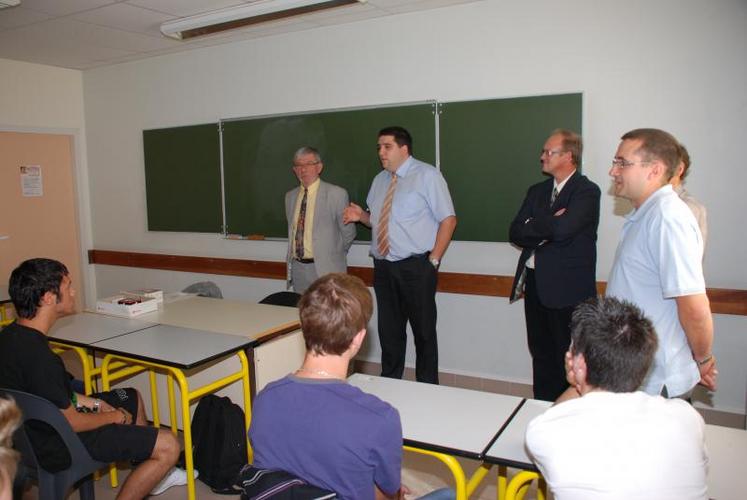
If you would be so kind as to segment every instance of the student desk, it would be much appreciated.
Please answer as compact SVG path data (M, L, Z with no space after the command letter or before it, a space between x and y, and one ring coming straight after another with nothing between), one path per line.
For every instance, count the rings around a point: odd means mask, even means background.
M0 328L12 322L12 321L7 315L6 309L11 301L8 292L8 288L6 284L0 284Z
M747 463L747 431L740 429L736 429L712 425L706 425L705 435L709 459L709 470L707 480L709 497L716 500L725 500L743 498L747 492L747 474L745 474L745 463Z
M48 335L50 342L57 350L73 350L79 356L83 370L83 376L86 394L90 394L92 390L92 380L101 373L101 369L94 366L93 358L89 351L91 344L153 326L153 323L130 319L108 316L88 312L84 312L59 319L53 326Z
M459 456L480 460L487 445L492 442L497 432L512 418L513 414L522 401L519 397L372 376L355 374L348 379L349 383L389 403L399 411L402 424L405 449L431 455L443 461L450 469L455 478L457 499L466 499L474 490L487 471L476 473L479 477L474 476L467 482L464 472L454 456Z
M101 372L104 390L110 390L111 367L114 360L134 365L130 368L115 367L115 377L132 369L140 369L144 366L167 372L169 379L176 378L181 392L181 413L188 485L188 499L193 500L195 496L193 470L192 441L190 419L190 402L235 382L241 380L244 400L245 425L247 429L251 419L249 388L249 366L244 350L256 343L256 339L168 325L157 325L92 343L90 347L105 354L101 368ZM241 364L241 369L216 379L204 385L191 388L184 371L190 369L199 368L214 360L229 356L237 356ZM116 486L116 468L111 466L112 484ZM172 429L176 432L176 419L172 408ZM171 400L173 401L173 384L169 383ZM251 462L251 449L247 447L247 459Z
M244 337L255 341L247 352L251 363L250 378L253 392L257 392L269 382L281 378L297 369L302 363L306 348L300 331L300 322L297 308L260 304L234 300L209 298L190 295L167 296L163 305L156 311L138 316L138 320ZM237 370L236 360L229 358L199 373L189 374L198 383L206 377L218 377ZM237 402L243 395L231 385L220 393ZM145 382L136 379L127 383L138 388L145 388Z
M499 465L498 482L498 498L513 498L522 487L526 487L534 479L540 479L540 499L546 495L546 485L539 475L538 470L527 454L524 443L526 430L530 421L546 411L553 404L549 402L530 399L525 399L511 419L498 433L484 452L482 458L485 464L482 468L487 472L492 465ZM522 470L507 485L507 466Z

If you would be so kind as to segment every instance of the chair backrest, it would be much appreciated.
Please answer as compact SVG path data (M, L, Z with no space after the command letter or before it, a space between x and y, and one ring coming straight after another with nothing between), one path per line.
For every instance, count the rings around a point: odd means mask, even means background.
M183 293L195 293L199 296L203 297L216 298L222 299L223 297L222 293L220 289L214 282L210 281L204 281L192 284L182 290Z
M258 303L263 304L283 306L292 307L297 307L300 299L301 295L297 293L288 291L280 291L267 296Z
M0 393L4 393L12 397L21 410L23 423L33 420L40 421L48 425L58 433L67 448L73 463L78 468L95 470L105 465L92 459L78 436L72 429L69 423L60 410L50 401L38 396L22 391L0 388ZM16 432L14 436L14 446L21 452L24 462L28 465L39 467L40 461L22 425Z

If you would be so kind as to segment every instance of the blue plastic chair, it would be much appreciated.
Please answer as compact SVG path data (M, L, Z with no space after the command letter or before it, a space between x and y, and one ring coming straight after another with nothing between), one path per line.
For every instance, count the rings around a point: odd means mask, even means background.
M66 446L71 458L71 463L68 468L57 472L49 472L40 465L39 458L33 448L23 425L14 434L14 446L21 454L17 478L15 489L22 489L28 479L34 479L38 482L39 500L60 500L65 498L69 490L78 483L81 500L95 500L92 474L109 464L94 460L59 409L51 402L41 397L20 391L0 388L0 392L11 396L21 410L23 423L33 420L44 422L57 432Z

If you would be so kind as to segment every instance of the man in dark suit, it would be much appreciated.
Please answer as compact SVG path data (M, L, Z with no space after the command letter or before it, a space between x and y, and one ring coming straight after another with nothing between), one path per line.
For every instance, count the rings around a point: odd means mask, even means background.
M356 234L355 224L343 224L342 213L349 201L347 190L338 186L324 182L319 177L323 168L321 157L316 149L307 146L301 148L295 153L293 161L293 170L300 182L299 186L287 192L285 196L285 205L289 242L287 256L288 279L297 293L302 293L318 278L329 273L345 273L347 269L347 254Z
M554 131L544 144L540 158L543 173L552 177L530 187L519 211L510 227L509 241L522 248L510 297L512 303L524 295L526 325L529 350L532 356L534 398L553 401L567 388L564 363L564 356L569 347L571 314L577 304L596 294L595 279L597 229L599 220L600 188L577 171L582 151L582 141L579 135L571 131L559 129Z

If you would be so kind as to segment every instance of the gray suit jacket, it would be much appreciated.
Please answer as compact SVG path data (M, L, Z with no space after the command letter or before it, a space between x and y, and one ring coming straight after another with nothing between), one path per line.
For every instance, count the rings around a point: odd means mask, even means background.
M349 198L346 190L338 186L327 183L322 180L317 193L314 215L312 242L315 268L319 277L332 272L347 272L347 253L356 235L356 227L354 223L345 225L342 221L343 210L349 203ZM287 255L288 281L290 285L290 268L292 264L293 246L293 219L300 186L285 194L285 207L288 226L288 237L289 241Z

